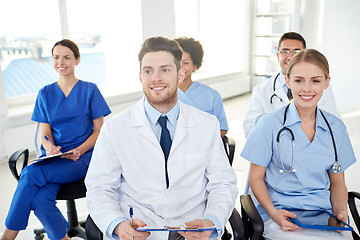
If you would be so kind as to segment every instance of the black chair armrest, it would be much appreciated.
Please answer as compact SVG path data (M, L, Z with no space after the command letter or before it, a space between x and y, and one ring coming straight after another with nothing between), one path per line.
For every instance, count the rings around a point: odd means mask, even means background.
M245 194L240 196L241 210L242 217L245 231L245 238L247 239L249 238L253 240L257 239L261 239L264 229L264 223L253 202L250 195L249 194Z
M21 149L12 154L9 159L9 162L8 162L10 170L12 174L15 178L17 180L19 180L22 169L26 166L27 166L28 162L29 154L29 150L27 149ZM22 167L20 173L18 173L17 168L17 163L21 156L23 156L24 157Z
M92 219L90 215L89 214L86 220L85 227L85 228L87 240L101 240L103 239L103 235L102 233L96 225Z
M240 216L240 215L236 209L234 209L229 219L229 222L231 226L233 234L233 240L243 240L244 238L244 228L243 224L242 219Z
M355 224L359 232L360 230L360 218L359 213L356 206L355 202L355 198L360 200L360 193L358 192L348 192L348 202L351 214L353 218Z
M231 165L232 165L234 157L235 149L235 145L236 145L235 141L232 137L228 136L224 136L222 139L226 154L227 154L230 164Z

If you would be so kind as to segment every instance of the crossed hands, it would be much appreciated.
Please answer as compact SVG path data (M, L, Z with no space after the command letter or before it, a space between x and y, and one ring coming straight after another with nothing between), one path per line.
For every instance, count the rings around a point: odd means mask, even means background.
M125 221L118 224L114 231L115 234L119 236L120 240L133 240L131 239L139 240L143 240L150 236L150 232L135 231L139 227L144 227L148 224L138 219L134 219L132 228L131 224L131 220ZM190 231L188 232L179 231L178 233L188 240L195 240L193 239L202 240L208 240L212 232L211 231L193 232ZM185 223L186 226L211 227L214 226L213 222L207 219L196 219L196 220Z

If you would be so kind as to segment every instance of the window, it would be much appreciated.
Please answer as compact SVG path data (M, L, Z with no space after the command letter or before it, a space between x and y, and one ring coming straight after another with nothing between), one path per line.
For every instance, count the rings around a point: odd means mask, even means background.
M80 63L76 68L76 76L82 80L94 82L104 91L104 95L115 95L137 91L142 89L138 79L139 66L137 56L142 41L141 0L136 0L127 2L114 0L103 1L89 0L78 0L76 1L66 1L67 8L61 10L63 14L68 16L69 39L73 40L80 48L81 58ZM57 80L58 75L54 70L52 64L51 49L56 41L62 40L59 10L59 2L54 0L36 0L32 1L20 0L2 2L0 18L0 57L6 98L19 97L26 100L24 95L32 95L31 103L34 99L35 95L41 87Z
M204 56L203 65L197 73L196 78L201 78L245 71L244 70L245 42L245 4L243 0L227 0L223 1L213 0L176 0L176 33L177 37L192 37L200 41L203 46L204 52Z
M139 69L139 64L137 58L137 54L143 41L142 36L141 0L126 1L110 0L105 1L89 0L77 0L75 1L67 1L68 16L70 36L81 48L81 59L78 68L77 76L87 81L92 81L98 83L104 95L117 95L141 90L141 86L138 75ZM83 10L86 5L86 11Z
M49 66L52 67L50 60L45 56L49 56L49 47L61 37L60 26L60 21L57 1L41 0L35 0L31 1L23 0L14 0L10 1L2 1L0 13L0 59L6 97L12 97L22 95L35 93L43 86L45 82L54 80L53 75L54 72L49 71Z
M51 48L55 42L61 40L64 34L79 45L81 56L80 64L76 68L76 76L82 80L96 82L105 96L111 96L139 91L141 87L138 76L139 66L137 55L143 40L143 29L141 0L126 1L110 0L105 1L89 0L63 1L49 0L13 0L3 2L0 11L0 55L2 74L4 81L4 86L9 107L33 103L38 90L45 85L55 81L59 77L52 67ZM196 73L195 78L200 79L244 71L245 50L245 0L226 0L222 2L214 0L173 0L175 4L176 18L175 25L170 20L167 27L176 29L176 37L187 36L200 40L204 48L204 63L200 71ZM59 2L66 3L66 8L59 8ZM60 12L67 17L67 25L64 18L60 18ZM60 32L63 26L69 31ZM156 26L150 31L156 32Z

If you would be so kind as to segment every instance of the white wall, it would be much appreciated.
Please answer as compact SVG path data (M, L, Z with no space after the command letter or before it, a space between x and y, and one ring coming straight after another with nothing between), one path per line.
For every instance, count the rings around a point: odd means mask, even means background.
M360 16L359 12L360 8L360 1L356 0L345 0L341 1L333 0L326 0L324 3L324 27L322 33L322 43L316 47L327 56L330 66L330 70L331 80L337 103L338 109L342 115L344 121L348 127L348 132L355 152L355 156L359 159L360 153L360 141L360 124L358 121L360 113L360 76L359 72L360 68L359 58L360 50ZM360 169L360 163L355 164L346 171L346 181L348 189L359 191L360 187L360 183L358 177Z
M142 14L143 20L142 18L143 26L143 38L144 40L150 37L157 36L163 36L172 39L176 37L175 32L175 7L174 0L142 0L142 10L143 16Z
M300 29L306 39L308 44L307 48L314 48L322 52L328 59L330 66L330 70L331 82L336 99L338 110L342 113L344 113L356 110L360 110L360 98L358 94L360 91L360 76L359 72L360 68L359 58L360 50L360 16L359 12L360 8L360 0L345 0L341 1L335 0L305 0L303 3L303 11ZM348 93L349 89L351 89L351 93Z

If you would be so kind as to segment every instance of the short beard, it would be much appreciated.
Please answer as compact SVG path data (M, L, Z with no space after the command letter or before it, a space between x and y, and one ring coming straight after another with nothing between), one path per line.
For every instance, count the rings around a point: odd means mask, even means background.
M174 91L176 92L172 94L170 93L165 96L161 99L158 99L153 97L145 92L144 92L147 99L150 105L159 111L163 113L165 113L171 109L176 103L178 99L177 96L177 91ZM165 110L167 110L166 112L162 112Z

